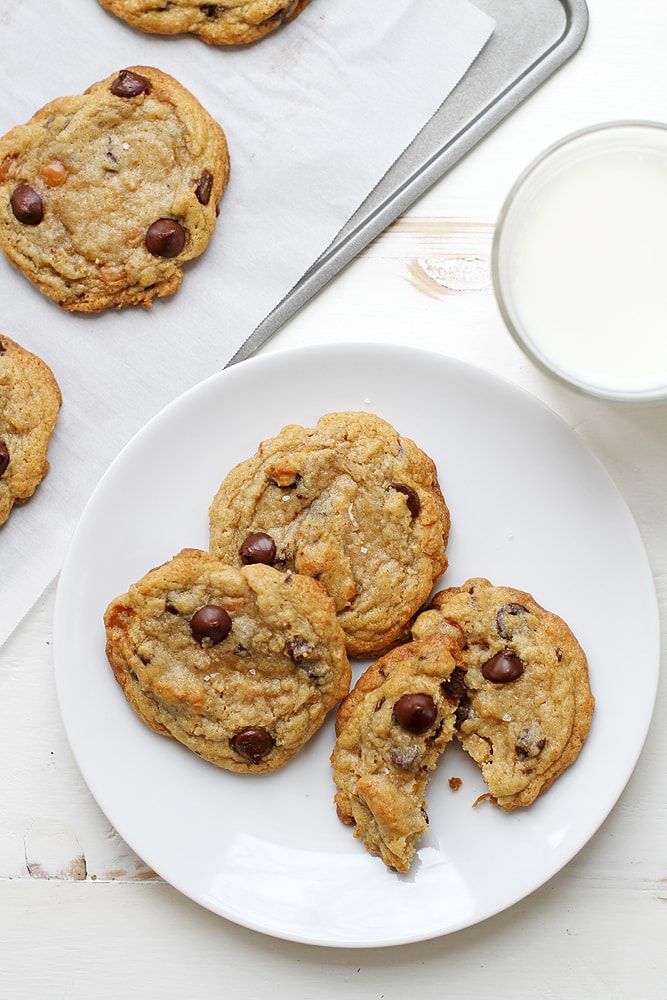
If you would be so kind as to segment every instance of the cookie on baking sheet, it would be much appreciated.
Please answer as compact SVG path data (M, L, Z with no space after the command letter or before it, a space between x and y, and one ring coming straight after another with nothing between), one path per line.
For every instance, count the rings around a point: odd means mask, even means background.
M419 639L442 630L450 635L460 629L465 642L462 655L466 692L460 706L457 736L464 748L479 765L492 798L505 812L534 802L577 757L587 738L595 706L590 688L586 655L568 626L559 617L540 606L530 594L508 587L494 586L486 579L478 578L436 594L429 607L415 621L412 634Z
M50 438L56 423L62 399L60 389L51 369L43 360L6 336L0 334L0 525L8 519L13 506L20 505L30 498L49 469L47 454Z
M84 94L56 99L0 139L0 247L10 261L46 295L67 311L95 312L134 304L151 305L154 298L174 293L180 287L183 263L202 254L216 227L217 205L225 189L230 169L224 130L191 94L171 76L151 67L134 66L91 86Z
M255 455L235 467L224 479L210 507L210 542L212 554L229 562L263 561L320 579L334 599L350 656L378 656L409 635L410 620L428 597L435 582L447 566L446 549L450 520L433 461L412 441L401 436L389 423L377 416L362 412L340 412L323 415L313 429L294 424L286 426L276 437L263 441Z
M172 0L168 4L157 0L98 0L103 7L133 27L148 33L167 34L191 33L212 45L236 45L257 41L286 23L294 20L308 4L310 0L226 0L225 4L200 3L195 0Z
M111 602L105 614L107 658L134 712L155 732L171 736L203 758L224 769L244 773L270 772L287 763L320 728L327 713L349 691L350 671L343 637L331 599L317 581L261 565L233 568L196 549L185 549L164 565L150 571L124 594Z
M338 815L343 823L354 826L354 835L360 839L370 853L379 855L388 868L401 872L408 871L418 843L428 826L425 795L431 772L454 734L457 708L464 689L464 670L459 666L461 645L442 634L434 634L395 648L366 670L339 708L336 723L336 742L331 758L336 787L335 802Z

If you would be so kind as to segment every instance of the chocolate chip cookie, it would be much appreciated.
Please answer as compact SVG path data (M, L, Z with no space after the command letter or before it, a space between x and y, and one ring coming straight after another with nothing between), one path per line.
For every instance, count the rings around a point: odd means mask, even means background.
M255 455L234 468L224 479L210 507L210 546L214 556L236 564L262 562L314 577L323 583L334 600L350 656L378 656L409 635L410 621L428 597L435 582L447 566L446 550L450 521L433 462L414 442L401 436L390 424L376 415L360 412L343 412L324 415L313 429L294 424L286 426L276 437L263 441Z
M577 757L587 738L595 704L590 688L586 655L568 626L559 617L540 606L530 594L508 587L493 586L488 580L478 578L436 594L427 610L417 617L411 632L418 639L443 631L450 636L460 630L463 641L462 662L466 668L464 696L459 707L457 735L463 747L479 765L493 801L505 812L534 802Z
M286 764L320 728L326 715L349 690L350 668L333 603L323 587L312 579L258 564L239 569L225 564L197 549L185 549L164 565L150 571L124 594L111 602L105 614L107 658L126 697L141 720L156 733L171 736L209 762L230 771L255 774L274 770Z
M60 389L51 369L43 360L4 335L0 335L0 525L7 520L13 507L22 504L31 496L50 468L47 455L50 438L56 423L62 399Z
M67 311L95 312L134 304L151 305L154 298L173 294L181 284L183 263L202 254L216 227L217 205L225 189L229 173L228 149L222 128L190 93L172 77L154 68L135 65L91 86L84 94L56 99L0 139L0 247L10 261L46 295Z
M335 802L338 815L343 823L354 826L354 835L360 839L370 853L379 855L388 868L401 872L409 870L416 848L428 825L425 795L430 776L446 746L454 735L457 708L464 690L464 671L460 666L461 641L437 633L396 648L368 668L339 707L336 723L336 742L331 758L336 788Z
M237 45L257 41L286 23L294 20L308 4L310 0L226 0L225 4L200 3L195 0L172 0L168 4L157 0L98 0L103 7L133 27L148 33L167 34L191 33L212 45Z

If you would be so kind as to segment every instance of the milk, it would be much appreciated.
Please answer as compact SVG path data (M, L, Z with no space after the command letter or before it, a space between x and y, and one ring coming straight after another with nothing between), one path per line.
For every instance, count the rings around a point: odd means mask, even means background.
M494 250L497 286L510 327L537 361L579 387L599 395L620 398L651 398L667 393L667 130L651 125L625 126L587 133L543 159L510 200Z

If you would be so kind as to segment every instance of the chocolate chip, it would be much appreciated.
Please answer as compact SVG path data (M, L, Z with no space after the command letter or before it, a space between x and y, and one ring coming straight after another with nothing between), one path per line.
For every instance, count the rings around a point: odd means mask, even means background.
M152 82L145 77L129 70L121 70L110 86L111 93L118 97L127 98L131 98L137 96L142 93L150 93L152 89Z
M502 606L498 611L496 617L496 627L498 632L501 637L507 640L511 639L514 631L514 627L517 623L516 619L520 619L529 612L523 605L516 603L509 603Z
M312 643L300 636L295 636L285 643L285 650L293 661L298 664L309 654L313 647Z
M456 710L455 719L458 726L469 718L471 711L471 704L466 694L464 694Z
M202 205L207 205L210 199L213 183L213 176L209 171L205 170L197 182L195 193L198 200Z
M411 487L404 484L392 483L389 488L393 489L405 495L407 499L407 506L412 518L416 518L419 514L420 510L420 498L416 491Z
M210 641L206 645L216 645L225 639L231 630L232 622L230 617L225 609L217 605L210 604L202 607L194 614L190 621L190 627L193 637L202 645L205 639Z
M268 565L272 564L276 554L276 546L274 540L266 533L261 531L252 533L245 539L239 550L239 554L243 563L247 564L260 563Z
M10 460L10 456L8 448L4 441L0 440L0 476L2 476L6 470L9 464Z
M484 664L481 669L485 679L493 683L506 683L516 680L524 671L524 665L519 657L511 651L501 651L495 655Z
M213 4L202 5L201 10L205 17L211 19L215 19L226 10L225 6Z
M176 257L183 249L186 240L185 229L174 219L162 218L153 223L147 231L145 239L145 246L151 254L166 258Z
M399 726L409 732L417 734L423 733L433 726L437 716L437 710L434 702L430 695L422 693L403 695L396 703L394 707L394 717Z
M0 339L0 356L7 352L4 344Z
M42 198L36 190L27 184L21 184L13 192L11 198L11 208L16 219L23 224L33 226L38 225L42 220L44 211Z
M273 749L275 742L270 733L264 727L246 727L235 735L231 741L234 750L253 764L257 764Z

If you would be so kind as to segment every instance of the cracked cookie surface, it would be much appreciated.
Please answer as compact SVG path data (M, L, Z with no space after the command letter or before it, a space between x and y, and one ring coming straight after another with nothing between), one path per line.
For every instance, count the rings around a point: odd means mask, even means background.
M428 609L417 618L411 631L418 640L432 633L460 634L463 641L462 661L466 669L465 679L466 693L460 704L457 735L463 747L479 765L493 801L505 812L534 802L578 756L588 735L595 703L590 689L586 655L564 620L540 606L531 595L513 588L494 586L484 578L472 578L457 588L450 588L435 595Z
M134 304L151 305L154 298L175 293L181 284L183 263L202 254L215 231L217 207L229 177L229 159L224 131L192 94L172 77L152 67L134 66L91 86L84 94L55 99L25 124L17 126L0 139L0 247L7 257L36 287L66 311L96 312Z
M313 429L289 424L275 437L263 441L255 455L229 471L210 506L210 552L234 564L255 558L320 579L334 600L350 656L377 656L409 636L410 620L424 603L447 564L446 549L450 520L433 461L412 441L403 437L386 421L369 413L343 412L323 415ZM252 541L264 539L265 553L256 555Z
M6 336L0 334L0 525L7 521L13 507L22 504L31 497L49 469L47 454L50 438L56 423L62 399L60 389L51 369L43 360Z
M103 7L133 27L147 33L168 34L192 33L212 45L232 45L245 44L259 40L297 17L311 0L229 0L224 4L201 3L196 0L171 0L167 4L156 0L98 0Z
M401 872L409 870L419 841L428 828L425 794L430 776L446 746L454 736L457 709L464 687L464 672L460 665L460 643L442 634L434 634L394 649L368 668L339 707L336 723L336 742L331 758L336 788L335 801L338 817L344 824L354 826L354 834L371 854L377 854L390 869Z
M107 659L134 712L155 732L173 737L201 757L226 770L243 773L271 772L287 763L321 727L327 713L349 692L350 666L331 599L318 582L259 564L236 569L199 550L186 548L162 566L152 570L109 605L105 614Z

